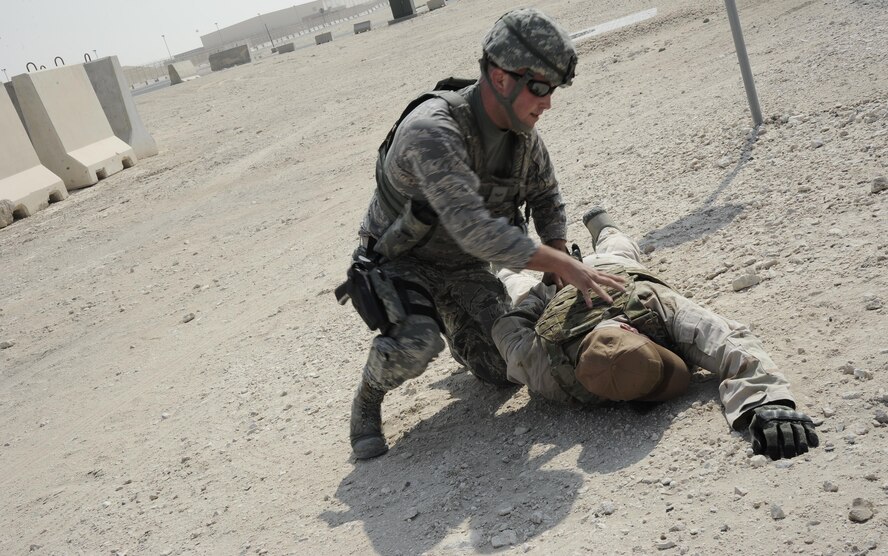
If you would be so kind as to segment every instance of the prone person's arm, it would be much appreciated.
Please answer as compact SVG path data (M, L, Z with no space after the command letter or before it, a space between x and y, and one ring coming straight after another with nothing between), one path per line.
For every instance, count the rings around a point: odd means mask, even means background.
M497 348L507 364L507 377L513 382L525 385L532 391L555 401L567 401L571 398L558 385L552 376L547 351L542 339L536 334L535 326L553 292L552 288L538 283L517 307L497 319L492 329L492 336Z

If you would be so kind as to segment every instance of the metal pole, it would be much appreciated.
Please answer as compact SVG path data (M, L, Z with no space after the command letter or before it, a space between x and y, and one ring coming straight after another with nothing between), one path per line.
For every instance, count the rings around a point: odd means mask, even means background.
M736 6L735 0L725 0L726 9L741 70L745 88L753 119L755 126L761 125L763 120L754 82L743 37L742 30Z
M221 47L225 44L224 39L224 37L219 28L218 23L215 23L216 28L219 35L219 46Z
M169 58L171 62L173 58L170 52L167 42L165 38L165 35L162 34L162 37L165 45L168 52Z
M4 67L1 71L3 72L5 80L8 81L9 81L9 79L5 68Z

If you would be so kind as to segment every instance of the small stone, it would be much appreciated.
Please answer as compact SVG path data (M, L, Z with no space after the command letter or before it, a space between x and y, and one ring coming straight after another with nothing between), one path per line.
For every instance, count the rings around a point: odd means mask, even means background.
M825 481L823 484L823 490L826 492L838 492L839 488L838 486L830 481Z
M167 412L163 412L162 414L161 412L161 419L164 420L169 418L170 416L171 415Z
M602 515L612 515L615 511L615 506L614 502L610 501L603 501L599 507L598 513Z
M854 369L853 374L854 378L858 380L872 380L873 376L873 373L867 370L863 369Z
M667 541L665 542L661 542L655 543L655 547L659 550L661 551L671 549L675 547L676 546L675 542L671 541Z
M852 522L863 523L870 520L874 515L872 502L862 498L855 498L852 503L852 507L849 513L849 518Z
M514 511L514 506L508 505L510 506L504 506L498 509L496 514L500 516L504 516L508 515Z
M747 495L749 491L745 489L735 485L734 489L734 493L739 496L742 497Z
M877 298L872 298L867 300L865 304L865 310L876 310L881 309L883 305L881 300Z
M706 23L709 23L710 19L708 18L704 18L703 21L704 25Z
M410 507L404 515L403 518L404 521L408 521L413 519L417 517L419 514L418 508L414 507Z
M788 469L794 466L795 461L782 459L775 462L774 467L780 469Z
M743 290L758 284L761 282L761 278L755 274L744 274L734 278L732 283L732 287L735 292Z
M732 158L728 156L724 156L716 162L716 166L722 169L724 169L731 165L732 162Z
M720 527L720 531L722 532L726 532L730 530L730 528L728 524L724 524Z
M869 481L874 482L879 480L879 476L875 473L871 472L864 475L864 479L868 480Z
M888 190L888 177L884 176L877 176L873 181L871 187L871 193L879 193L883 191ZM2 223L0 223L0 227L2 227Z
M888 413L881 409L877 409L875 412L874 417L877 422L881 424L888 424Z
M863 422L855 422L850 428L850 432L858 436L863 436L867 434L870 430L869 426Z
M814 149L820 148L824 146L824 141L820 139L815 139L811 141L810 146L813 150Z
M770 512L772 519L777 520L783 520L786 516L784 512L780 506L772 503L770 508Z
M538 511L535 511L531 514L530 521L535 524L538 525L542 524L544 520L542 512Z
M0 349L8 349L14 346L16 344L12 341L3 341L1 342L0 343Z
M839 228L831 228L827 231L828 235L839 237L843 237L845 234L843 230Z
M514 435L517 436L523 435L529 432L531 430L527 427L521 426L514 428Z
M649 254L656 250L656 245L653 243L645 243L640 246L642 251L645 254Z
M767 457L763 455L759 454L752 457L749 461L750 465L754 468L760 468L767 465L768 461Z
M844 400L850 400L857 399L861 397L861 392L859 391L849 391L841 394L841 398Z
M822 412L823 416L828 418L836 415L836 411L831 407L827 406L822 407Z
M493 548L500 548L505 546L509 546L517 544L518 540L516 532L513 530L505 530L491 538L491 544Z
M193 313L189 313L183 317L181 321L182 323L186 323L190 322L195 319L195 315Z
M660 484L664 486L668 486L672 483L672 479L668 477L667 477L660 479Z

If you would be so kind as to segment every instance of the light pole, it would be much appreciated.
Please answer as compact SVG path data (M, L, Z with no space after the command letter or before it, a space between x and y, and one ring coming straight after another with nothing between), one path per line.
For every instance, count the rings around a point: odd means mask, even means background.
M94 55L95 58L98 59L97 53L96 49L93 49L92 51Z
M161 34L162 37L168 53L170 61L172 61L172 57L173 58L170 52L167 42L165 38L165 35Z
M257 13L257 15L264 26L266 30L270 42L272 47L274 46L273 40L272 38L269 30L267 24L264 23L264 20L261 13Z
M5 68L4 67L1 71L3 72L5 80L8 81L9 81L9 79Z
M216 26L219 41L219 45L220 47L224 46L225 42L224 41L224 37L221 32L219 28L218 23L215 23L215 28Z

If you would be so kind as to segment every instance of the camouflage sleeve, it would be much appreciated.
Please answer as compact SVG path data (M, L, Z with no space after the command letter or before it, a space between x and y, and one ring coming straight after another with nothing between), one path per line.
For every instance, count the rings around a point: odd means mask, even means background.
M532 212L532 217L537 234L544 243L558 239L566 239L566 217L564 207L554 169L546 148L539 134L535 132L532 146L531 163L528 175L527 202Z
M396 140L386 162L387 171L395 176L397 181L420 193L438 215L439 222L463 251L475 257L510 269L519 270L524 269L539 246L504 218L492 217L479 193L480 181L470 165L470 156L464 139L447 111L445 103L442 110L433 112L420 112L420 117L405 120L399 128Z

